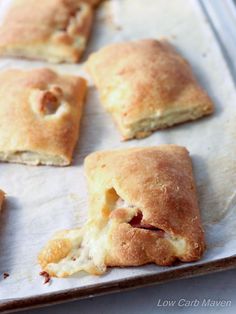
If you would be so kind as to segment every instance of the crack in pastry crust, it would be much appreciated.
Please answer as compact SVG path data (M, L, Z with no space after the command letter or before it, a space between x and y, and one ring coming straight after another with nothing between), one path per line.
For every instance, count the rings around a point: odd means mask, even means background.
M133 228L143 229L145 230L149 230L154 232L158 232L158 233L160 237L164 237L165 235L165 231L150 224L143 222L143 215L141 211L138 211L134 217L128 222Z
M201 88L193 74L190 66L185 59L180 56L168 42L149 39L123 43L111 44L90 55L87 64L87 69L92 77L97 88L100 94L101 101L107 111L110 112L124 139L141 138L149 135L155 130L165 128L180 123L197 119L213 112L213 104L205 91Z
M202 255L205 248L204 235L201 224L192 169L191 161L188 152L185 148L173 145L164 145L157 147L126 149L114 151L97 152L90 155L84 160L89 191L89 221L80 229L68 230L56 235L39 254L39 261L43 269L53 276L64 277L82 270L92 274L103 274L108 266L117 266L122 267L143 265L149 263L155 263L159 265L172 265L177 259L186 262L198 260ZM61 254L56 241L69 241L71 246L65 254Z
M46 60L50 62L77 62L85 48L91 27L93 15L93 10L88 1L72 0L43 0L39 1L31 0L13 0L13 3L6 14L3 24L0 27L0 55L15 57L23 57L31 59L39 59Z
M0 138L0 161L25 163L33 165L43 164L48 165L56 165L65 166L71 163L73 151L79 135L79 128L86 91L86 81L80 77L66 76L59 75L48 69L39 69L30 71L14 70L8 70L0 73Z

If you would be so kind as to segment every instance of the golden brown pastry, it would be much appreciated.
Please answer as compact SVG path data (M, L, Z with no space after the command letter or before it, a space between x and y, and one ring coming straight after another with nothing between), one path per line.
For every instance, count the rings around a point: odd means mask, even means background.
M137 148L112 151L97 152L88 156L85 161L85 167L89 191L89 219L86 225L80 229L69 230L60 232L49 242L39 255L39 261L44 271L53 276L62 277L70 275L77 271L84 270L92 274L102 274L108 266L137 266L149 263L155 263L159 265L171 265L177 260L188 262L198 260L202 255L205 247L203 230L201 224L191 161L188 151L182 147L174 145L163 145L158 147Z
M48 69L36 69L31 71L13 70L7 70L0 73L0 161L15 162L37 165L39 164L65 166L71 163L73 151L78 138L79 128L86 88L86 82L83 78L63 75L60 75Z
M23 57L33 59L39 59L46 60L50 62L77 62L85 48L92 22L93 12L91 5L87 3L92 1L70 0L42 0L38 1L32 0L13 0L13 4L10 7L4 19L4 23L0 27L0 55L4 56Z
M5 197L5 193L1 190L0 191L0 210L1 212L3 202Z
M213 112L213 105L210 99L204 90L200 87L193 74L190 65L166 41L160 41L149 39L130 42L113 44L103 48L95 53L91 54L87 62L87 68L93 79L97 87L100 94L101 101L107 111L110 112L124 139L141 138L149 135L155 130L171 126L175 124L190 120L194 120Z

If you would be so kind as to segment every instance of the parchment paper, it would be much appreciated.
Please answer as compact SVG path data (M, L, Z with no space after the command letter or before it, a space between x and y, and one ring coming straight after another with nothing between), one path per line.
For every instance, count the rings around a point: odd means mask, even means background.
M163 143L174 143L186 146L191 153L193 161L203 222L206 233L208 249L199 264L231 256L236 254L236 156L236 140L235 114L236 93L230 74L212 31L197 1L177 0L173 1L159 0L112 0L103 4L98 11L89 44L83 62L92 51L112 42L142 38L154 38L167 37L190 62L199 80L214 100L216 111L212 116L157 132L145 139L121 142L119 134L110 117L103 110L98 100L98 95L90 80L89 92L82 121L80 138L75 152L73 165L65 168L42 166L38 167L10 164L0 164L0 187L7 192L7 202L0 216L0 274L7 271L10 275L6 280L0 279L0 300L29 297L70 288L99 284L131 277L168 271L170 268L160 267L153 265L136 268L113 269L101 278L80 274L67 279L54 279L50 285L43 285L43 280L39 275L40 268L37 264L37 255L40 249L53 234L57 230L76 227L86 221L87 209L87 191L83 168L84 157L91 152L98 150L125 147L156 145ZM51 65L43 62L3 59L0 62L0 69L13 67L28 68L47 66L64 73L87 76L83 70L83 63L76 65ZM5 1L1 1L2 8L0 12L3 13ZM186 267L186 264L180 264L178 268Z

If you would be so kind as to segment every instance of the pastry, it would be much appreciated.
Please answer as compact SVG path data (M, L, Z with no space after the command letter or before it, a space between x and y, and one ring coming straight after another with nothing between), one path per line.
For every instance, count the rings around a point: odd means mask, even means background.
M89 220L82 228L59 232L46 246L39 255L39 261L43 269L51 276L64 277L81 270L86 271L91 274L103 274L108 266L137 266L152 263L159 265L171 265L177 260L189 262L198 260L203 254L205 247L203 230L201 224L195 185L192 170L192 166L188 151L182 147L174 145L164 145L157 147L137 148L112 151L96 152L88 156L85 161L85 167L89 191Z
M92 6L88 3L92 1L68 0L42 0L38 1L32 0L13 0L13 3L6 13L3 24L0 27L0 56L23 57L33 59L40 59L55 63L62 62L77 62L85 48L92 22L93 12Z
M101 101L107 111L110 112L122 135L123 139L141 138L149 135L155 130L171 126L178 123L197 119L213 112L213 106L212 102L206 93L200 86L194 76L190 66L185 59L180 56L168 42L149 39L123 43L118 43L107 46L95 53L91 54L87 62L87 69L92 77L97 88L100 94Z
M5 193L1 190L0 191L0 210L1 212L2 205L5 197Z
M15 162L37 165L39 164L65 166L71 163L73 151L78 138L79 128L86 88L86 82L83 78L63 75L60 75L48 69L38 69L27 71L14 69L0 72L0 161Z

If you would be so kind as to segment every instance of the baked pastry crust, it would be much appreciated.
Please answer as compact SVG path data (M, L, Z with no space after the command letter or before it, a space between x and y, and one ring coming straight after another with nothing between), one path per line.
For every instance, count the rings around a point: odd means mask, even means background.
M55 63L64 62L77 62L85 48L91 27L93 15L93 10L88 1L72 0L42 0L38 1L32 0L14 0L5 16L4 21L0 28L0 56L23 57L33 59L40 59Z
M118 43L107 46L95 53L91 54L87 62L87 69L92 77L97 88L100 94L101 101L107 111L110 112L124 139L141 138L149 135L155 130L171 126L178 123L197 119L213 112L213 106L212 102L204 90L201 88L193 74L190 66L185 59L180 56L168 42L163 40L159 41L151 39L146 39L132 42Z
M204 234L201 224L195 185L193 176L191 160L188 152L185 148L174 145L164 145L157 147L138 148L113 151L97 152L88 156L85 161L85 167L88 184L90 201L89 206L89 222L80 229L68 230L57 234L42 251L39 256L39 261L44 270L53 276L65 277L79 270L85 270L90 273L95 274L103 273L107 266L137 266L149 263L155 263L159 265L171 265L177 260L188 262L198 260L202 255L205 249Z
M86 89L86 82L83 78L63 75L59 75L51 70L47 69L37 69L28 71L14 70L0 71L0 161L24 163L34 165L42 164L63 166L71 164L73 151L78 138L80 121Z
M3 202L5 198L5 194L1 189L0 192L0 210L1 212Z

